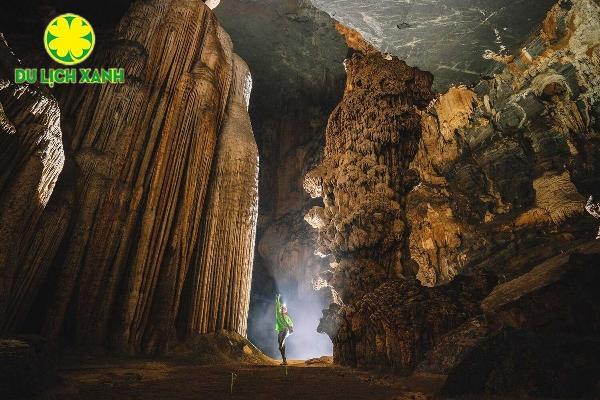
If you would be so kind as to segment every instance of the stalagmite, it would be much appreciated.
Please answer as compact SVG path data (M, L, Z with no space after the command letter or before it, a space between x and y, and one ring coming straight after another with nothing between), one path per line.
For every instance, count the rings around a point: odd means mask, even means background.
M242 59L234 55L234 76L224 122L220 135L207 204L207 212L203 220L202 227L203 244L199 250L199 256L189 276L190 281L191 303L187 308L189 316L187 329L195 333L204 333L222 329L233 330L245 336L246 329L258 206L258 152L247 110L252 82L247 66Z
M319 231L318 252L324 255L334 255L337 262L332 264L331 281L344 302L356 300L377 287L387 279L412 275L411 266L405 262L407 258L402 246L407 234L402 198L406 191L412 189L408 165L416 153L420 130L420 117L417 110L425 108L433 97L431 89L432 74L408 66L396 57L388 61L378 52L365 54L357 53L345 62L348 76L343 100L332 113L327 127L324 161L307 175L304 185L312 197L323 197L324 207L314 207L305 218Z

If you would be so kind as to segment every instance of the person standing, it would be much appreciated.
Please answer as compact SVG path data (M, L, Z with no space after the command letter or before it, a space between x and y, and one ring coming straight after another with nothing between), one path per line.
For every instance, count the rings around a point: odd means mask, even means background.
M281 304L281 295L277 293L276 297L275 308L275 329L278 333L278 340L279 350L281 354L283 362L282 361L281 365L287 365L287 362L285 352L285 341L288 336L293 333L293 322L291 318L288 314L287 308L285 304Z

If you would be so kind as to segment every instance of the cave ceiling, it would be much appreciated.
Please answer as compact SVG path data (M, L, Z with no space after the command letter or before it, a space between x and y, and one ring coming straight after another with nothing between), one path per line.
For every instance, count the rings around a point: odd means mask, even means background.
M215 10L216 15L233 40L236 52L242 56L250 66L254 82L251 107L257 107L269 110L278 109L272 105L278 104L281 108L281 102L289 102L291 98L303 97L322 94L327 76L343 82L345 76L342 63L346 55L347 50L344 40L335 29L333 20L326 13L315 8L310 2L301 0L223 0ZM335 90L335 100L341 96L340 90Z
M366 39L382 51L391 53L406 61L410 65L433 72L435 79L435 88L441 92L454 83L473 83L493 70L497 63L483 57L487 52L508 53L517 49L537 27L556 0L340 0L310 0L319 8L327 12L335 19L361 32Z

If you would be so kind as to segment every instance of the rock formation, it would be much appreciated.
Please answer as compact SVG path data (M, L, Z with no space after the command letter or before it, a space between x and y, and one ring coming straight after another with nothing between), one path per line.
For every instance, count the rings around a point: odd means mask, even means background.
M224 123L219 137L211 184L201 231L202 237L212 239L204 241L199 249L199 258L194 262L188 278L190 282L189 331L205 333L223 329L237 332L242 335L246 334L256 226L258 211L258 151L247 111L252 83L248 68L240 56L234 55L233 66L233 80Z
M481 314L443 336L437 345L425 355L423 362L418 366L417 371L441 374L453 373L458 380L460 375L468 372L460 366L468 358L470 353L480 351L484 345L506 327L512 332L523 332L534 333L537 341L545 336L555 337L562 335L578 336L581 338L597 336L600 329L597 286L600 281L596 260L600 252L600 245L593 240L570 251L546 260L524 275L496 287L481 303ZM470 380L466 378L462 384L464 391L474 386L463 385ZM520 333L514 335L508 335L518 341ZM554 372L538 372L538 377ZM567 352L559 357L570 357Z
M600 165L598 146L599 139L597 102L600 97L596 71L600 71L600 63L594 38L600 30L596 3L584 0L575 2L569 10L559 3L550 11L541 31L527 44L520 57L509 63L501 73L481 82L473 89L458 87L441 96L423 116L423 135L411 168L419 172L420 185L406 197L411 230L409 242L411 256L419 266L419 278L426 286L446 282L462 269L483 263L509 278L526 271L538 262L590 238L590 220L583 218L585 199L599 187L598 169Z
M524 329L544 334L563 334L593 336L600 334L600 295L596 288L600 278L597 257L600 252L600 243L593 241L575 249L572 253L563 254L550 258L520 277L496 287L480 304L489 324L493 327L506 326L517 329Z
M347 82L343 100L331 115L327 129L324 161L306 175L305 188L313 197L323 197L324 207L314 206L306 216L306 221L319 231L318 252L324 256L331 254L336 258L328 277L344 302L356 301L388 279L412 273L404 261L406 254L401 251L407 234L402 196L412 188L407 166L415 155L420 134L420 119L415 107L425 108L433 96L430 90L432 75L412 68L396 58L387 60L377 53L362 55L358 53L346 60Z
M444 307L444 301L431 294L432 303L421 296L416 301L411 291L429 293L425 288L406 290L415 274L421 285L444 288L461 273L482 268L496 272L502 281L513 279L560 252L565 252L592 239L595 229L585 213L586 198L600 187L598 80L600 68L597 39L600 30L599 5L591 0L558 2L549 12L540 31L524 47L519 57L506 58L503 70L472 88L457 86L430 102L431 75L411 68L396 59L354 46L360 53L346 61L348 80L343 100L331 116L326 134L326 148L323 162L305 176L305 189L313 196L323 198L324 207L314 207L305 218L319 233L316 252L335 257L330 269L320 276L340 297L325 313L320 328L332 336L337 363L390 368L407 372L450 330L457 327L454 309ZM421 319L440 321L428 326L426 340L416 340L403 333L413 328L420 333ZM480 313L475 305L469 312L460 311L463 321ZM422 314L400 311L422 306ZM397 309L401 317L393 319Z
M250 266L254 231L256 154L242 99L249 88L234 86L230 93L234 60L230 39L207 6L194 0L154 0L134 3L117 28L111 45L96 54L95 64L126 69L125 85L73 87L59 94L66 164L54 191L50 189L63 160L49 151L39 154L38 169L31 169L27 181L42 188L40 203L53 194L36 225L36 207L20 212L31 222L27 235L11 243L19 273L14 279L1 281L15 289L0 294L0 298L9 305L0 318L4 332L32 330L67 344L108 347L122 351L152 353L165 350L170 339L175 336L175 324L188 271L202 270L201 262L211 263L210 270L225 269L238 262L231 277L219 275L230 290L225 299L211 304L219 315L227 315L226 309L238 311L240 318L226 320L227 328L245 333ZM34 130L27 127L28 102L8 107L10 118L22 114L14 123L22 133L47 146L39 137L59 135L52 101L40 99L35 110L42 118ZM212 224L228 210L218 197L223 189L234 187L244 202L234 223L243 220L234 237L222 236L201 224ZM246 140L249 162L227 165L223 161L233 150L227 145L232 135ZM246 72L239 66L238 86L247 83ZM30 192L21 191L22 204L31 207L27 197L36 198ZM46 173L36 184L35 171ZM186 291L186 296L197 298L203 294ZM24 156L20 156L14 164L22 168ZM195 290L205 293L208 288L199 284ZM0 259L12 255L3 248ZM181 327L198 327L184 320ZM237 253L237 258L215 264ZM44 106L53 113L44 118ZM224 139L216 150L220 131ZM219 245L211 249L210 242L220 240ZM198 332L191 328L183 336ZM43 168L46 159L52 167ZM31 155L36 148L29 143Z
M482 74L488 74L494 66L492 52L505 57L530 36L533 27L539 24L556 0L538 0L534 2L515 2L511 0L480 1L474 0L464 0L450 4L433 0L402 1L394 0L363 1L355 0L311 0L316 7L325 11L341 23L357 31L379 51L393 54L413 66L432 72L435 77L434 88L439 91L446 91L450 85L458 83L476 83Z
M334 303L325 312L318 329L330 336L334 344L334 357L337 363L368 369L376 369L385 368L398 373L410 373L424 356L426 351L441 342L444 333L458 327L469 319L481 313L479 303L490 291L497 281L494 275L483 271L478 271L470 276L460 276L449 284L433 288L424 287L415 278L389 280L366 295L346 309L341 309Z
M54 97L47 91L40 87L17 85L12 82L15 67L20 65L0 33L0 169L0 232L2 239L0 246L0 331L10 327L17 316L9 314L17 304L32 301L26 296L38 271L30 271L22 269L22 261L29 243L34 240L34 231L32 227L36 226L50 198L64 163L64 156L60 123L60 110ZM52 237L54 230L47 232Z

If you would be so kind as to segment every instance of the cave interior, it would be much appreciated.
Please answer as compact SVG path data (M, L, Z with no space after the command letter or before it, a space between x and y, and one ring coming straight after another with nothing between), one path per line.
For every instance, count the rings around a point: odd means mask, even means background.
M600 398L600 59L600 0L380 0L371 2L312 0L6 0L0 7L0 392L10 398L55 399L205 398L302 399ZM59 68L122 69L125 80L115 83L17 82L17 70L26 68L42 74ZM283 352L275 299L279 293L289 313ZM74 46L63 53L80 61L63 63L59 43ZM56 21L65 21L70 42L62 40Z

